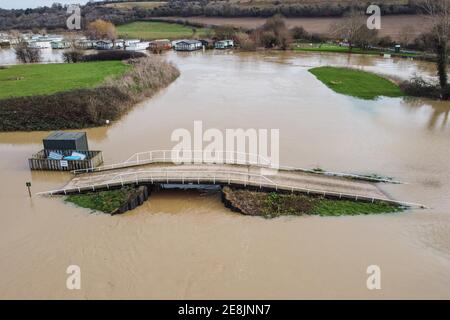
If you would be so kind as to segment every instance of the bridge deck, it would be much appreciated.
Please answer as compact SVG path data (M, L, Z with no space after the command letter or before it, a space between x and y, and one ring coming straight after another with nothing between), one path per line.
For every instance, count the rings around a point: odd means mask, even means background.
M49 192L53 194L65 194L90 190L102 189L120 185L126 185L138 183L189 183L218 184L222 185L229 184L260 187L267 189L303 192L336 196L364 200L382 200L395 202L387 196L373 183L346 178L322 175L292 170L283 170L273 171L273 174L267 174L263 168L245 165L229 164L185 164L177 165L166 163L154 163L143 165L98 172L79 174L60 190Z

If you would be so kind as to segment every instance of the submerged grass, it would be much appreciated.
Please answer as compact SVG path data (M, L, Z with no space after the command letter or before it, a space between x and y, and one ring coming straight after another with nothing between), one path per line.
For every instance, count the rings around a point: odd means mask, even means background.
M368 72L346 68L338 67L319 67L308 70L322 82L331 89L338 93L363 99L369 100L373 100L381 96L392 97L401 97L405 95L398 86L389 80L375 74Z
M135 191L135 189L129 188L122 188L124 189L111 190L85 194L73 195L68 196L65 201L69 202L81 207L110 214L125 204L126 202Z
M314 206L311 213L313 215L327 216L358 215L380 214L387 213L391 213L400 212L404 210L402 207L387 203L379 202L373 203L359 202L343 200L335 200L325 199L321 198L314 201Z
M346 216L393 213L404 211L405 208L397 205L384 202L378 202L372 203L351 201L347 200L338 200L309 196L298 194L285 194L258 192L246 190L236 190L227 187L223 190L226 204L228 201L232 207L243 213L248 215L261 216L267 218L273 218L281 216L295 216L308 215L331 216Z

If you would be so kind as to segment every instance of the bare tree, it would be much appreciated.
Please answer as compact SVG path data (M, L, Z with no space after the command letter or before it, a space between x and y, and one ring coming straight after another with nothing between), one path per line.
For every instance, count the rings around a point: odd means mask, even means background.
M291 42L291 35L286 25L284 17L278 14L266 20L265 24L255 31L255 33L259 34L254 37L259 39L260 44L267 48L277 47L283 49L281 50L286 50L289 46Z
M83 53L78 44L78 37L76 33L70 33L66 35L65 40L68 41L69 45L69 49L63 53L63 56L64 62L69 63L76 63L82 61L83 55Z
M448 48L450 33L450 0L422 0L422 5L425 12L433 22L432 33L432 38L437 56L437 66L442 99L449 100L447 67L448 63Z
M331 34L335 37L347 40L349 46L350 52L355 45L362 40L364 31L368 30L366 23L366 19L365 15L361 12L353 8L348 14L344 16L342 20L335 24L331 28Z
M17 60L18 60L23 63L36 63L41 62L42 58L41 57L41 53L39 49L30 47L27 42L22 39L20 39L18 43L15 45L14 49L16 56Z
M407 47L414 39L414 32L415 30L413 26L409 25L401 28L399 34L399 41L402 46Z

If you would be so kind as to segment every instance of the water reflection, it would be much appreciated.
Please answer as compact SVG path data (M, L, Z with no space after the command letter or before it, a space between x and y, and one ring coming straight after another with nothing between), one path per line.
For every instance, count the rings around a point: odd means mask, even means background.
M448 120L450 111L450 102L446 101L438 101L426 100L415 98L404 98L403 105L416 111L419 111L419 109L426 109L429 114L426 124L427 129L432 130L439 129L443 130L447 128L448 124Z
M42 63L63 63L63 53L68 50L55 50L48 48L50 49L40 49L41 54L42 58ZM4 48L0 50L0 65L14 65L19 63L16 58L15 51L11 48ZM89 50L85 52L87 54L95 52L95 50Z

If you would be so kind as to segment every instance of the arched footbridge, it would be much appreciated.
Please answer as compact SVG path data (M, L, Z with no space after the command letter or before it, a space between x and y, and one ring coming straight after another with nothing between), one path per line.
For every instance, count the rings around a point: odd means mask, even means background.
M378 183L400 183L395 181L371 178L355 175L331 172L319 172L307 169L281 166L275 166L268 160L257 155L232 152L208 156L203 152L192 151L181 156L170 149L137 153L124 162L83 170L74 171L75 177L60 189L39 193L41 195L64 195L94 191L106 190L123 186L147 184L163 185L226 185L270 191L300 193L358 201L371 202L382 201L410 207L425 208L425 205L395 200L386 194L378 187Z

